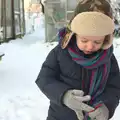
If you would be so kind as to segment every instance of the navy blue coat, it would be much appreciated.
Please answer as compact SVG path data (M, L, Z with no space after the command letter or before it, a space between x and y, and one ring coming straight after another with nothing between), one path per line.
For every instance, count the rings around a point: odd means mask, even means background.
M47 97L50 101L50 106L49 108L47 120L78 120L76 115L74 111L65 106L62 101L63 96L66 91L70 89L82 89L81 86L81 82L84 77L85 83L86 86L83 91L84 91L86 95L88 91L89 79L89 72L85 72L87 71L81 66L74 62L68 52L67 49L61 49L60 45L58 45L50 52L45 61L43 64L37 79L36 82L36 83L40 89ZM99 99L103 101L104 103L108 108L110 112L109 118L111 118L113 115L115 110L118 105L120 97L120 74L118 66L116 59L114 55L112 55L111 62L112 65L111 66L110 74L108 80L107 85L104 92L100 97ZM84 75L81 74L84 73Z

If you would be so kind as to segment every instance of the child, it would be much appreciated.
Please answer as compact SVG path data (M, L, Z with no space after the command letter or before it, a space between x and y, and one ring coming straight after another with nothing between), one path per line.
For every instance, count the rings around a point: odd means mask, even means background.
M120 74L117 61L113 53L113 47L112 43L113 41L114 23L112 15L112 10L109 3L104 0L81 0L75 10L74 16L70 22L69 27L63 28L60 31L58 35L60 43L50 52L42 66L41 70L36 81L36 83L42 92L47 96L50 101L50 106L49 108L47 120L109 120L114 114L115 110L119 103L120 95Z

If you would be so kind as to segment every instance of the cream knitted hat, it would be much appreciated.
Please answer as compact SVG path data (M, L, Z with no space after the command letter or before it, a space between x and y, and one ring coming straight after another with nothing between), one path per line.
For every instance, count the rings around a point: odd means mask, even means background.
M112 34L114 31L114 22L111 18L104 14L100 12L83 12L79 14L75 16L76 17L72 20L71 24L71 28L72 32L73 32L79 35L88 36L102 36Z
M68 34L65 38L62 43L62 48L65 48L68 44L71 38L74 33L79 35L88 36L106 36L104 42L103 47L102 45L102 49L107 49L112 45L113 41L114 24L114 23L113 19L112 19L106 15L100 12L92 11L90 12L85 12L79 13L79 14L75 16L75 18L71 21L70 28L72 32L73 33Z

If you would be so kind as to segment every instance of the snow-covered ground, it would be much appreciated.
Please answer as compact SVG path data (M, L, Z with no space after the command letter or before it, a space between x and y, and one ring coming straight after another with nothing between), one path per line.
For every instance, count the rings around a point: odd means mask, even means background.
M42 36L41 37L40 32L38 29L38 31L30 35L26 35L23 39L19 39L0 45L0 52L1 52L5 53L5 56L4 56L2 61L0 61L0 120L46 120L47 113L49 102L47 98L42 94L35 83L36 78L40 70L42 64L46 57L48 53L57 43L53 43L55 44L51 45L48 43L44 43L44 35ZM118 107L116 112L112 120L119 120L120 116L120 107ZM118 59L120 66L120 53L119 55L120 48L118 45L116 49L115 48L115 53ZM120 43L120 39L116 39L114 43ZM43 30L41 34L44 34Z
M39 40L33 39L31 39L31 36L24 36L26 37L22 39L24 40L18 39L16 41L12 41L9 43L0 45L0 51L5 53L5 57L3 59L0 63L0 114L0 120L45 120L47 113L49 102L46 98L40 91L36 85L35 82L37 76L41 67L41 65L49 51L54 47L56 43L55 42L53 46L44 43Z

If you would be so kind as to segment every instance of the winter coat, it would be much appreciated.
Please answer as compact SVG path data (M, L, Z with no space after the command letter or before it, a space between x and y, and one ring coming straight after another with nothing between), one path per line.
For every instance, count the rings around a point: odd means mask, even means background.
M58 45L50 52L45 61L43 64L37 79L36 82L36 83L40 89L47 97L50 101L50 105L49 107L47 120L78 120L78 119L74 111L65 106L62 101L64 95L67 90L73 89L77 89L81 90L82 89L81 82L83 78L85 81L85 87L83 91L84 91L86 95L88 92L89 86L88 88L90 78L89 77L89 71L87 71L81 66L74 62L68 52L67 48L63 49L61 49L60 45ZM118 66L116 59L114 55L112 55L111 60L111 67L110 72L107 83L106 87L103 94L98 98L104 102L104 104L108 107L110 114L109 112L109 117L110 119L113 115L115 110L119 103L120 95L120 74Z

